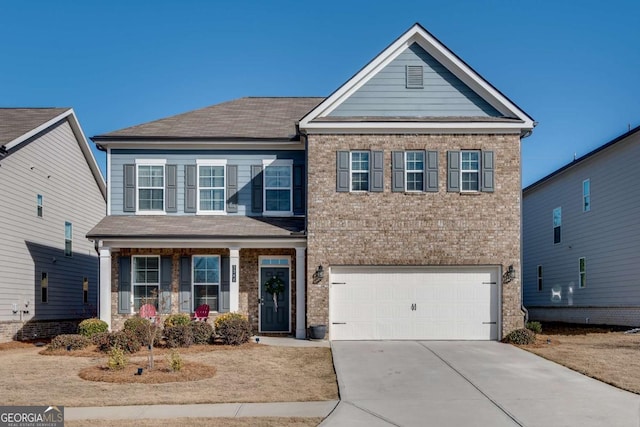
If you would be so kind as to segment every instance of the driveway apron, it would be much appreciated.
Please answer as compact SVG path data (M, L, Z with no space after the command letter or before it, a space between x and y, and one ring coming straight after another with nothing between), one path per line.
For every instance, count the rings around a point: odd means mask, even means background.
M326 426L462 426L640 426L640 397L597 381L512 346L496 342L474 341L469 342L441 341L346 341L332 343L333 356L339 383L341 401L337 408L321 425Z

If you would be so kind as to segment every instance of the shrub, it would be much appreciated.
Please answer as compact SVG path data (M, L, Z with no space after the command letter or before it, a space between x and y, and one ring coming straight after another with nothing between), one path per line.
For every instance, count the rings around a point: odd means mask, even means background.
M128 362L124 350L113 346L109 352L109 357L107 365L110 370L122 370L127 366Z
M175 313L177 314L172 314L167 317L164 322L164 328L171 327L181 325L189 325L191 322L190 316L185 313Z
M96 344L99 350L104 352L108 352L114 347L122 350L126 353L134 353L140 350L141 344L134 333L129 330L123 330L104 335L101 337L101 341Z
M194 341L192 329L190 324L185 325L178 325L170 327L165 327L164 334L166 339L166 343L167 347L173 348L180 347L188 347L192 345Z
M249 341L251 334L251 328L247 317L238 313L225 313L215 319L215 330L225 344L234 345L239 345Z
M526 328L532 331L537 334L542 333L542 326L540 322L535 321L531 321L526 323Z
M132 332L137 338L140 343L144 345L150 345L150 339L153 335L153 344L154 346L158 344L161 334L160 329L149 320L147 319L136 316L127 319L124 324L124 329Z
M91 340L83 335L75 334L62 334L64 335L59 335L54 338L49 345L47 349L53 350L64 349L77 350L85 348L91 344Z
M194 344L208 344L210 341L213 334L213 326L208 323L199 321L197 322L192 322L191 324L193 339Z
M91 337L99 333L108 331L108 324L100 319L94 318L89 318L91 319L86 319L81 322L78 327L78 334L82 335L86 337Z
M512 344L521 345L534 344L536 335L533 331L525 328L521 328L510 332L507 336L503 338L503 342Z
M172 371L176 372L181 370L184 366L184 361L180 355L176 350L172 350L171 353L166 356L167 360L168 363Z

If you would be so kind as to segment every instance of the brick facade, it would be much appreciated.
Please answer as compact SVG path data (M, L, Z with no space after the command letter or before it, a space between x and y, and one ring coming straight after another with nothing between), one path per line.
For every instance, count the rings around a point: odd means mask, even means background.
M520 138L518 134L498 135L308 135L308 219L307 262L308 266L363 265L422 265L426 266L475 265L515 266L516 279L502 285L502 334L523 326L523 314L520 307L520 221L521 189ZM447 150L492 150L495 154L495 192L466 194L447 192ZM336 152L340 150L384 150L384 191L380 193L336 193ZM437 150L439 159L439 191L435 193L391 193L391 152L403 150ZM307 270L307 324L328 324L329 288L329 274L319 283L313 284L312 269Z
M33 340L41 338L50 338L62 334L73 334L77 333L78 325L83 319L69 319L65 320L34 321L32 320L24 322L14 321L0 322L0 343L15 340Z

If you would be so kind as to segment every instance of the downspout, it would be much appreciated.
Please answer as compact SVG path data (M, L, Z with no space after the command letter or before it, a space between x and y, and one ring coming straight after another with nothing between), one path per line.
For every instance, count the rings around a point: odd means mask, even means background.
M524 294L523 271L524 264L523 253L523 202L524 204L522 186L522 139L529 137L532 133L534 129L530 129L521 134L520 145L520 157L521 161L520 170L520 207L520 266L519 272L520 286L521 311L525 314L524 322L526 324L529 320L529 313L524 304ZM533 123L533 127L537 126L538 122L534 121Z

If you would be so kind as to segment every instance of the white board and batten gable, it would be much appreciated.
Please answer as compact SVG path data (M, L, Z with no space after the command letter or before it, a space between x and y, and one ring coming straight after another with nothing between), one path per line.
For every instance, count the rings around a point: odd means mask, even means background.
M390 132L431 133L519 133L524 137L528 135L536 124L532 118L499 91L419 24L415 24L338 89L300 120L299 126L301 131L309 133L367 133Z

